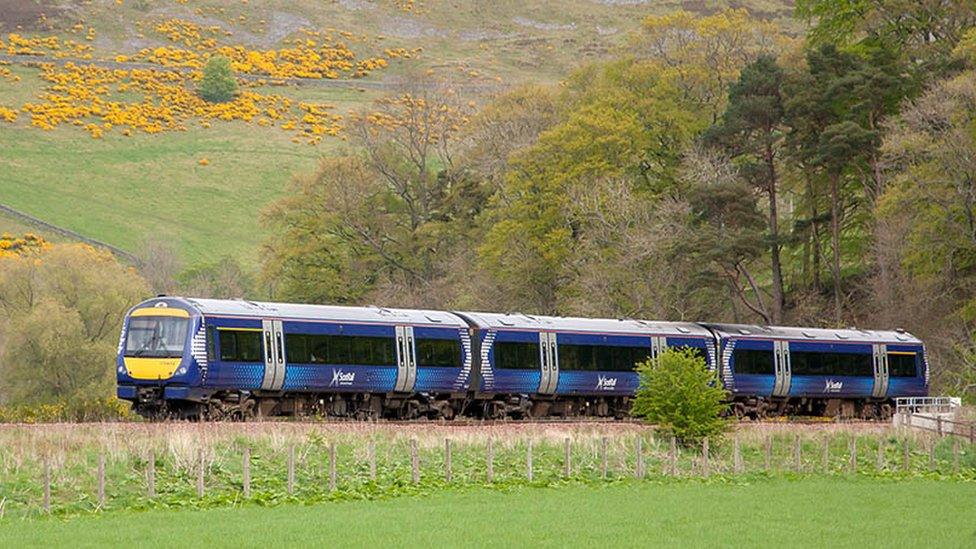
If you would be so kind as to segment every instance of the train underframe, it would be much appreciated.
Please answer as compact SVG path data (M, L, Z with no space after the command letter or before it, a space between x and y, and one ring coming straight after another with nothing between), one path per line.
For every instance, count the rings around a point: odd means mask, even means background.
M879 420L887 420L891 418L894 411L893 401L889 399L821 398L817 397L788 397L784 398L751 396L735 396L730 404L729 414L741 419L764 419L773 417L810 416L850 419Z
M162 388L148 387L139 390L133 411L149 419L245 420L263 417L292 416L361 420L391 419L396 420L451 420L460 417L497 420L516 420L551 417L556 418L588 417L621 419L629 414L631 398L626 396L608 396L566 395L555 396L516 394L417 393L409 394L387 393L304 393L216 391L192 400L162 399Z
M400 394L396 393L293 393L249 391L215 391L191 400L166 400L160 387L140 388L133 411L152 420L174 419L243 421L264 417L313 417L358 420L451 420L457 418L501 420L516 420L546 418L624 418L629 414L632 398L624 396L433 393ZM889 420L893 412L892 401L883 399L855 399L799 397L775 398L752 396L736 396L729 404L728 415L741 419L759 420L776 417L813 416L849 419Z

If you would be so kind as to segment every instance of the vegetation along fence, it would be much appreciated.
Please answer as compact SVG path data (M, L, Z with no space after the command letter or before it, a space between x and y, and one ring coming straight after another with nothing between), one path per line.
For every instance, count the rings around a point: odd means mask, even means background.
M571 483L666 481L677 478L735 482L738 477L776 475L926 475L976 479L976 446L968 439L894 429L864 433L853 429L742 431L719 441L704 440L689 446L643 429L572 431L482 432L437 430L400 433L385 431L347 433L315 430L281 433L268 429L258 433L239 432L200 434L185 426L174 426L175 432L157 436L137 435L126 441L125 426L117 426L112 433L78 434L66 429L40 438L23 432L0 434L0 516L68 515L108 509L232 505L248 502L267 505L291 501L307 502L388 497L400 494L419 494L433 488L524 485L549 486Z

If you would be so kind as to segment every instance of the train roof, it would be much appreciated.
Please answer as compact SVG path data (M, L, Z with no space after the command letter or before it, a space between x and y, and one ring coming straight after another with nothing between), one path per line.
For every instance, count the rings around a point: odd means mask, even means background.
M204 315L305 320L331 320L343 322L360 322L450 327L468 327L462 318L448 312L427 310L386 308L373 306L361 307L263 302L243 300L210 299L196 298L164 298L148 301L141 305L150 305L154 302L172 300L183 303Z
M629 319L603 319L533 315L518 313L505 314L478 312L457 312L457 314L469 319L482 328L530 330L552 330L572 332L615 333L623 334L644 335L702 336L710 338L711 333L700 325L687 322L666 322Z
M742 324L723 324L709 323L704 325L713 330L721 336L732 337L757 337L775 339L802 340L838 342L851 341L875 343L908 344L922 344L920 340L908 332L898 331L867 330L854 328L838 329L748 325Z

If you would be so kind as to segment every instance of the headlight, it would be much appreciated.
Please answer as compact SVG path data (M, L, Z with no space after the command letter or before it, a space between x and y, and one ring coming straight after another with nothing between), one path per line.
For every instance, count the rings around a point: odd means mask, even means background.
M180 367L177 372L178 375L185 375L187 372L188 371L186 367Z
M121 374L126 374L126 368L123 366L119 366L118 369L118 373Z

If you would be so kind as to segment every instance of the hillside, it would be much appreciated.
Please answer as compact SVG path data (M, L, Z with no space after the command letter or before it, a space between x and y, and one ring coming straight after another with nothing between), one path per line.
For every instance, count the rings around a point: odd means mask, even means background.
M0 55L0 107L10 113L6 122L0 113L0 203L82 234L136 253L147 238L170 243L190 265L227 255L254 259L265 236L259 222L260 209L283 191L293 174L309 171L320 157L342 146L341 118L393 88L398 77L413 71L430 71L457 82L462 92L477 97L526 81L554 82L576 65L619 50L644 15L682 8L707 13L731 4L726 2L551 1L525 2L339 0L331 2L241 0L237 2L145 1L42 2L38 4L0 1ZM40 102L64 74L104 103L164 105L172 96L152 88L156 83L132 83L134 76L110 77L100 73L38 68L37 62L90 62L124 71L162 64L186 63L185 69L194 70L192 61L160 56L158 48L203 56L216 47L238 48L243 54L277 52L279 62L286 48L309 52L295 40L318 41L311 49L349 55L357 68L299 82L289 79L295 71L266 75L256 68L247 88L261 108L282 111L281 118L253 114L189 113L161 131L120 131L87 110L43 129L23 107ZM784 22L791 8L783 2L754 0L739 4L764 17ZM35 41L21 57L11 34L27 39L58 37L58 49ZM303 126L302 115L311 113L304 104L325 114ZM23 224L0 217L0 229L21 230ZM298 130L287 131L291 119ZM359 67L370 68L357 78Z

